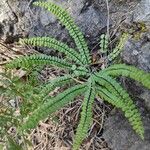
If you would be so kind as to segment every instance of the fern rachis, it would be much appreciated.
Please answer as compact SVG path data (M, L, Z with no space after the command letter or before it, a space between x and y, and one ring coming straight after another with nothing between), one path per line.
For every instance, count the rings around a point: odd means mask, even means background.
M22 43L53 48L63 53L67 56L72 60L68 62L59 58L53 56L39 55L35 55L27 56L14 60L5 66L8 68L19 68L17 67L25 68L32 67L36 65L51 65L62 68L67 71L72 75L65 75L57 78L52 81L50 81L45 85L34 88L41 92L35 94L36 96L45 100L31 113L30 113L26 119L26 122L18 129L25 131L35 127L41 119L43 119L55 112L73 100L76 96L81 95L85 95L83 102L81 116L79 124L74 141L73 148L74 150L78 150L82 142L86 136L92 121L92 108L94 101L95 95L97 95L123 111L126 117L129 121L134 129L140 136L143 140L144 134L144 130L140 115L134 103L131 99L128 93L122 87L113 77L123 76L128 77L140 82L144 86L150 89L150 74L128 65L120 64L116 64L102 70L96 69L91 68L91 59L87 45L82 34L71 18L67 13L67 12L58 6L52 3L42 2L36 2L35 5L40 6L46 9L55 15L66 27L69 31L70 35L72 36L79 51L78 53L73 49L55 39L48 37L33 38L25 39L21 40ZM49 97L48 93L54 90L55 87L65 85L69 83L75 83L70 85L65 91L53 97ZM127 34L121 41L118 47L111 54L107 56L109 61L113 59L119 54L121 49L123 45L122 44L127 36ZM108 42L106 42L107 38L103 39L101 43L102 52L105 53L108 48ZM115 51L119 48L119 52Z

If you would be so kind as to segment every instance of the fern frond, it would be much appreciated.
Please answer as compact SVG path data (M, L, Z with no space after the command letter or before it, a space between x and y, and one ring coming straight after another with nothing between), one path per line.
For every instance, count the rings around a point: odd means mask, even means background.
M100 52L102 53L106 53L108 50L108 39L107 35L103 34L100 36Z
M150 89L150 73L147 73L135 67L123 64L115 64L117 65L113 65L105 69L104 72L111 76L117 77L120 76L128 77L132 79L137 81L147 88Z
M120 36L120 40L118 44L108 56L108 60L111 61L115 59L121 52L125 44L125 43L127 40L129 36L129 34L127 33L123 33L121 37Z
M92 108L94 100L95 94L95 87L93 79L89 78L88 88L85 94L85 98L84 99L82 108L81 117L77 130L73 146L73 150L78 150L82 142L86 136L89 128L92 122Z
M101 98L118 108L120 108L125 114L125 116L129 121L133 128L139 136L143 139L144 139L144 128L142 123L140 114L136 107L133 103L131 99L127 101L129 102L127 103L118 97L116 97L113 93L109 92L109 90L102 86L99 86L97 90L98 93Z
M82 64L81 58L79 54L77 53L75 49L67 47L69 46L65 44L56 40L55 38L47 37L33 37L35 38L24 39L20 39L20 43L23 44L29 44L35 46L40 46L45 47L52 48L63 53L67 56L74 61L79 64Z
M64 26L65 24L66 29L68 29L69 33L72 37L74 40L81 55L83 63L86 64L90 64L91 61L89 51L87 44L84 39L84 37L82 33L79 29L75 24L73 20L70 16L66 11L55 4L51 2L34 2L33 4L37 6L38 6L42 7L46 9L55 15L60 21Z
M103 74L98 73L100 74L97 73L97 75L95 72L94 77L95 81L98 82L99 85L103 86L109 90L109 92L113 93L114 94L121 99L122 99L126 102L131 99L129 95L122 87L117 81L106 74L102 73Z
M85 84L81 85L77 85L71 88L66 90L55 97L46 101L46 103L45 103L38 108L38 109L33 112L31 116L29 116L29 117L25 123L20 129L22 130L26 130L32 128L33 128L37 125L40 120L45 118L49 115L61 108L65 105L71 101L77 96L82 93L85 92L87 85Z
M137 121L138 119L140 123L141 121L142 123L140 115L135 106L133 103L133 102L126 90L123 89L117 81L107 75L107 74L104 73L100 74L100 73L94 76L96 77L95 79L98 83L101 87L102 86L108 90L106 91L108 91L114 95L117 99L120 99L120 101L118 101L116 107L120 105L122 107L118 107L120 108L125 112L125 116L129 119L129 121L133 127L134 130L142 137L141 133L143 132L144 135L144 132L139 129L144 127L143 126L141 123L142 126L140 128L139 125L137 125ZM138 113L138 117L137 114L134 114L135 112L136 110ZM137 117L135 122L134 123L135 117L135 116ZM128 106L130 106L130 108L129 110L128 111ZM132 115L129 115L129 111L130 113ZM130 110L132 108L134 109ZM123 105L124 103L124 107ZM126 107L127 105L127 109Z
M37 89L40 91L39 94L41 98L43 98L49 94L47 93L49 93L55 89L56 87L65 85L66 84L70 83L74 81L73 78L75 76L68 75L64 75L66 76L58 77L56 79L49 81L43 88L43 86L39 88L42 90Z
M132 102L132 100L129 95L127 91L124 89L122 87L117 81L106 74L104 73L100 74L94 74L94 78L98 85L99 83L99 85L104 87L111 93L112 93L117 97L126 103ZM132 103L131 104L132 106Z
M7 150L23 150L22 146L19 145L12 137L8 136L7 135L8 142L6 148L7 146Z
M28 56L23 56L13 60L10 63L6 64L7 69L8 68L12 68L23 67L21 68L25 67L26 68L31 67L35 65L52 65L63 68L70 69L71 69L71 67L72 65L68 63L63 60L56 57L44 55L45 54L38 55L34 55L36 54Z
M73 72L75 76L84 76L88 75L88 69L82 66L80 66L73 69L72 67Z

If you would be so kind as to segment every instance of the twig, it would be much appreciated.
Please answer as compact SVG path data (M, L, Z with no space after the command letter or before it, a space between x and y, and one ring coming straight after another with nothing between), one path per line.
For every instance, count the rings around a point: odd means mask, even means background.
M106 0L107 13L107 35L109 39L109 29L110 21L109 23L110 17L109 4L108 0Z

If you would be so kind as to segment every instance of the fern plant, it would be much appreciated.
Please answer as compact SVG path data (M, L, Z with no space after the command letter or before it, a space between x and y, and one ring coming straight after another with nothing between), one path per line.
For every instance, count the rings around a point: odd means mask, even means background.
M133 101L130 97L127 91L115 80L117 76L122 76L130 78L135 80L139 82L144 86L150 90L150 74L140 70L132 66L124 64L116 64L109 66L105 69L95 68L93 69L91 56L86 42L82 33L79 29L75 24L73 20L66 11L55 4L51 2L34 2L34 5L44 8L54 14L60 21L68 30L71 36L74 40L78 50L71 48L65 44L56 40L56 39L49 37L35 37L27 39L22 39L19 41L23 44L31 44L29 45L51 48L60 52L64 54L68 58L63 60L57 57L44 55L36 55L24 56L11 61L11 62L6 65L7 68L29 68L38 66L43 65L48 65L58 67L67 70L67 74L63 76L57 77L56 79L48 81L46 84L36 87L36 97L42 101L38 107L31 113L27 116L24 123L19 127L19 131L25 131L32 128L36 127L39 121L45 118L69 103L74 100L75 97L79 95L83 95L84 99L82 105L82 110L80 120L78 127L76 131L76 135L74 139L73 150L78 150L83 141L86 137L89 129L92 123L92 107L96 96L100 96L99 97L120 109L125 113L125 116L129 121L136 133L144 140L144 130L140 114ZM128 35L124 35L120 43L112 53L108 54L108 59L109 61L115 58L119 54L118 49L120 51L123 45L121 44ZM57 87L66 85L68 83L68 88L61 93L53 97L47 95ZM108 42L102 42L101 42L101 46L104 53L107 48ZM102 40L107 39L103 35ZM102 43L106 43L103 46Z

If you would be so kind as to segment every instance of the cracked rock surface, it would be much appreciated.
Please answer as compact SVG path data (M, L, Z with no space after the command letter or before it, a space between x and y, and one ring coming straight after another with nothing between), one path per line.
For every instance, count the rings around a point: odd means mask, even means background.
M150 130L149 126L150 122L150 114L147 112L143 112L143 116L142 121L143 119L145 130L145 138L143 142L135 133L129 124L129 123L122 113L121 112L117 112L111 116L106 120L103 137L105 138L108 145L112 150L149 150L150 144Z

